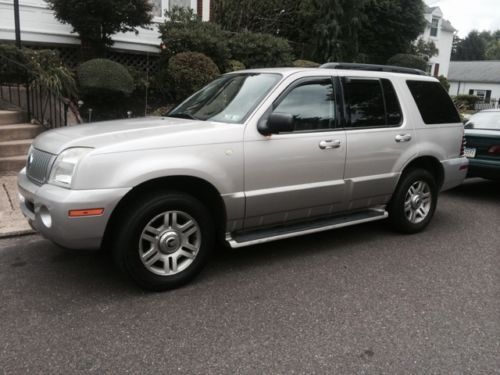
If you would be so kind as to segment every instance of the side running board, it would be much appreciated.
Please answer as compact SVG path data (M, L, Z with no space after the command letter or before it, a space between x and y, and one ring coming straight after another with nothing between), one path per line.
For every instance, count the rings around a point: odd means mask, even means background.
M347 215L332 217L311 222L294 224L287 226L275 227L267 229L238 233L226 233L226 240L232 248L237 248L259 244L309 234L325 231L329 230L358 224L380 220L387 218L389 214L383 209L372 209Z

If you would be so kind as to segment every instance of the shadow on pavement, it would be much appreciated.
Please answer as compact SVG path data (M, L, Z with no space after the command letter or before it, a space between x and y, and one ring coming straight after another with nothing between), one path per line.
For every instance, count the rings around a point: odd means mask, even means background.
M461 198L471 199L477 201L500 203L500 182L487 180L478 178L474 178L467 180L461 185L451 190L444 193L444 194L453 196Z

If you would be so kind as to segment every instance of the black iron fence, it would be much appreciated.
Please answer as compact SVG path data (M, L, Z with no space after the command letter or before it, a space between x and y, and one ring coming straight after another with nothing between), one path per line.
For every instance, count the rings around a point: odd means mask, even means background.
M23 83L25 84L15 83L5 83L0 85L0 98L14 106L18 107L22 110L26 112L29 120L34 120L46 128L49 129L67 126L68 122L68 118L69 100L55 94L49 90L35 84Z

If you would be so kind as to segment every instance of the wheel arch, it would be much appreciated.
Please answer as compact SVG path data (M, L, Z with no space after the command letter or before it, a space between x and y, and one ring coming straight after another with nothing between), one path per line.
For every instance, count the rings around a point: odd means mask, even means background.
M209 182L199 177L187 176L182 176L172 176L157 178L143 182L132 189L120 200L114 209L107 223L102 243L102 247L107 248L119 221L121 215L138 196L156 191L177 191L188 194L200 200L208 209L214 221L216 227L217 235L224 235L227 217L225 204L218 190Z
M408 162L403 169L401 176L410 171L419 168L424 169L431 173L435 177L436 181L436 185L439 192L444 182L444 169L440 161L436 158L432 156L420 156Z

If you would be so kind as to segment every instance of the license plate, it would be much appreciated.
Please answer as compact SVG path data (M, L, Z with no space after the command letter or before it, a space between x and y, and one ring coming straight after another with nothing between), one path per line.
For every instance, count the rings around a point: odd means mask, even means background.
M474 158L476 155L476 148L465 148L464 151L464 156L470 158Z

